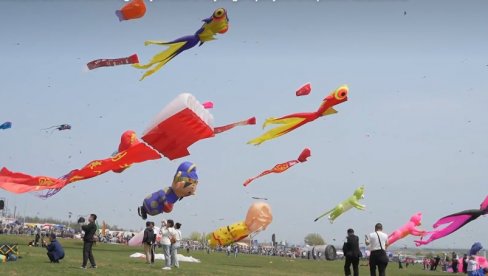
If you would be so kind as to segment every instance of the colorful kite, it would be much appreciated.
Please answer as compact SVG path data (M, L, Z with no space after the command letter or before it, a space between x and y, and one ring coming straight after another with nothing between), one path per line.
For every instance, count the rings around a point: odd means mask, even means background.
M46 128L40 130L51 130L49 129L53 130L50 132L53 132L55 130L61 131L65 130L69 130L71 129L71 125L67 124L63 124L59 125L53 126Z
M404 225L390 234L388 237L388 245L390 246L394 243L400 239L402 239L409 235L420 236L426 235L426 231L422 230L420 230L416 227L421 225L422 213L418 212L411 217L409 222L408 222Z
M224 34L228 29L228 19L226 9L220 8L215 10L212 16L203 20L204 24L194 35L185 36L169 42L155 41L146 41L145 46L153 44L170 46L168 49L154 56L148 63L143 65L139 64L134 64L133 67L140 69L148 69L143 75L140 80L142 80L146 77L151 75L161 69L165 64L184 51L194 47L199 43L199 46L208 41L214 40L217 33Z
M194 195L195 193L198 182L198 177L195 164L188 162L183 162L178 168L176 173L173 179L172 186L157 191L149 195L143 200L143 204L138 209L139 216L146 220L148 215L155 216L162 213L168 213L172 211L174 203L183 198L189 196Z
M12 127L12 123L10 122L5 122L1 124L0 125L0 129L4 129L2 130L8 129Z
M122 65L139 63L139 60L137 54L134 54L128 57L112 59L100 59L94 60L88 63L87 64L88 69L91 70L101 67L106 67Z
M209 247L225 246L243 239L252 234L266 229L268 225L272 222L273 217L272 216L271 207L267 203L261 202L256 202L251 205L249 209L245 220L226 226L219 228L207 236Z
M298 158L297 160L293 160L283 163L275 165L272 169L264 171L260 174L254 177L247 179L243 184L243 186L246 186L256 179L268 174L273 173L281 173L287 170L293 166L299 163L307 162L307 158L311 156L311 152L309 148L305 148L301 153Z
M468 223L476 219L482 215L488 214L488 195L480 205L480 209L475 209L467 210L449 215L442 218L437 221L433 226L433 228L438 228L439 226L446 225L445 227L433 230L428 232L419 240L415 241L416 245L419 246L428 244L433 241L451 234L461 228ZM430 236L426 241L422 238L426 236Z
M161 158L161 154L171 160L190 155L188 148L197 141L215 136L212 125L213 117L192 95L186 93L180 95L165 107L156 117L154 121L143 134L141 139L145 142L138 141L134 131L127 131L122 135L118 151L116 154L106 159L92 161L80 169L73 170L60 178L56 178L44 176L31 176L26 174L13 172L4 167L0 171L0 188L15 193L22 193L49 190L45 197L52 196L67 185L74 182L91 178L110 171L121 172L133 164Z
M116 15L119 19L119 21L130 20L139 18L143 17L146 11L146 6L144 2L144 0L133 0L128 3L124 5L121 9L116 11L115 13Z
M348 100L348 87L344 85L337 89L324 99L317 111L305 113L297 113L277 118L272 117L267 119L263 125L264 129L267 125L274 124L282 125L268 131L262 135L248 142L250 144L258 145L268 140L278 137L298 128L323 116L330 115L338 112L332 107Z
M334 207L334 208L326 212L315 219L314 221L316 221L325 216L329 214L328 218L331 224L332 223L333 223L335 219L347 211L354 207L360 210L364 210L366 206L359 203L359 200L364 198L364 186L361 186L355 190L354 194Z
M311 85L310 83L306 83L306 84L299 88L296 92L296 96L302 96L309 95L311 91Z

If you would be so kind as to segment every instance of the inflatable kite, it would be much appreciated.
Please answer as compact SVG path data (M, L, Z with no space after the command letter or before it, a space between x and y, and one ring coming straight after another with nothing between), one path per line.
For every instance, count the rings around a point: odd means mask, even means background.
M296 92L296 96L302 96L309 95L311 91L311 85L310 83L306 83L306 84L299 88Z
M116 15L119 19L119 21L130 20L139 18L143 17L146 11L146 6L144 2L144 0L131 0L130 2L124 5L121 9L116 11L115 13Z
M147 219L147 215L155 216L164 212L168 213L172 211L175 202L185 197L190 196L195 194L196 189L198 182L198 178L195 164L188 162L183 162L178 168L173 180L172 186L155 192L149 195L143 200L143 204L138 209L139 215L145 220Z
M428 244L433 241L446 236L458 230L468 223L476 219L482 215L488 214L488 195L481 204L479 209L475 209L467 210L449 215L442 218L437 221L433 226L433 228L437 228L442 225L446 225L445 227L437 229L427 232L424 236L429 236L428 240L423 240L423 236L420 240L415 241L416 245L419 246Z
M247 179L243 184L243 186L246 186L256 179L268 174L273 173L281 173L287 170L293 166L299 163L307 162L307 158L311 156L311 152L309 148L305 148L301 153L298 158L297 160L293 160L275 165L272 169L264 171L258 175L254 177Z
M40 129L43 130L47 130L52 129L52 131L56 130L61 131L65 130L69 130L71 129L71 125L67 124L62 124L60 125L52 126L48 128Z
M168 49L156 55L146 64L134 64L133 67L140 69L148 69L143 75L140 80L142 80L146 77L151 75L161 69L165 64L184 51L194 47L199 43L199 46L208 41L215 40L214 36L218 33L222 34L228 31L228 19L226 9L220 8L215 10L212 16L203 20L204 23L200 29L193 35L185 36L169 42L155 41L146 41L145 46L153 44L169 46Z
M267 203L261 202L256 202L251 205L249 209L245 220L226 226L220 228L208 235L208 243L210 247L225 246L243 239L252 234L266 229L268 225L272 222L273 217L272 216L271 207Z
M134 54L128 57L112 59L100 59L94 60L88 63L87 64L88 69L91 70L101 67L106 67L122 65L139 63L139 60L137 54Z
M333 106L347 101L348 91L348 87L344 85L337 89L324 99L317 111L305 113L297 113L277 118L272 117L267 119L263 125L264 129L267 125L274 124L282 125L268 131L262 135L248 142L250 144L258 145L268 140L276 138L300 127L321 117L337 113Z
M1 124L0 125L0 129L4 129L2 130L8 129L12 127L12 123L10 122L5 122Z
M337 205L337 206L321 215L314 220L315 221L316 221L329 214L328 218L331 224L332 223L333 223L335 219L347 211L354 207L360 210L364 210L366 206L359 203L359 200L364 198L364 186L361 186L355 190L354 194L348 198Z
M122 134L118 150L116 154L106 159L98 160L93 160L80 169L73 170L60 178L56 178L44 176L34 176L10 171L5 167L0 170L0 188L15 193L22 193L48 190L47 194L42 197L50 197L67 185L74 182L91 178L110 171L120 173L135 163L139 163L151 160L159 159L164 156L171 160L177 159L190 155L188 148L197 141L215 136L212 125L213 117L191 94L184 93L180 95L170 103L158 114L153 122L142 135L142 141L138 140L134 131L129 130Z
M390 246L397 241L404 238L409 235L420 236L421 236L425 235L426 231L422 230L420 230L416 227L421 225L422 213L418 212L411 217L409 222L408 222L404 225L390 234L388 237L388 245Z
M480 242L475 242L477 243L474 243L468 253L468 256L474 256L475 258L475 260L478 264L480 268L488 268L488 262L486 258L481 256L476 256L483 247ZM460 259L459 257L458 262L459 271L463 271L463 261L461 257ZM482 275L484 274L479 274Z

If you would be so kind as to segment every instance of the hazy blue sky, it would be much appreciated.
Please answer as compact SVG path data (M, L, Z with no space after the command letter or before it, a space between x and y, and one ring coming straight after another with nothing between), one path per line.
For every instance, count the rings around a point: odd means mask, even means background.
M343 84L350 86L349 101L337 107L339 114L320 119L289 134L256 147L245 142L261 134L260 126L240 128L193 145L188 159L197 163L200 179L197 195L178 202L172 213L154 219L173 218L183 223L184 236L193 231L209 232L220 226L242 220L254 196L268 197L275 218L268 230L256 238L268 241L274 232L279 240L301 243L308 232L318 232L328 240L342 240L348 227L353 227L361 237L381 221L388 233L402 225L418 210L424 213L423 226L428 229L440 217L466 209L477 208L487 194L488 165L488 35L488 2L484 1L246 1L148 1L145 18L120 23L113 12L125 3L121 1L0 1L2 74L0 121L13 121L13 128L0 133L0 166L35 175L60 176L94 159L105 158L115 150L122 132L130 128L140 134L156 114L179 93L190 92L202 101L213 100L216 106L212 111L217 126L256 115L259 126L266 117L314 110L330 91ZM100 220L130 228L141 228L144 222L136 215L136 208L147 194L169 185L177 165L185 159L172 161L163 159L136 165L122 174L110 173L69 186L47 201L28 194L16 195L0 191L21 215L40 215L66 219L69 211L75 214L98 213ZM193 33L201 26L201 19L208 17L217 7L226 7L230 20L230 30L216 40L183 53L154 75L140 82L141 71L125 66L84 71L84 64L94 59L126 56L135 53L145 62L164 47L143 45L145 40L169 40ZM477 240L488 246L486 217L481 217L456 233L432 244L438 247L467 247ZM315 217L350 195L359 184L366 186L366 211L353 210L340 217L331 225L326 219L313 223ZM307 163L298 165L281 175L270 175L256 181L246 188L241 186L244 180L277 163L295 158L304 147L311 147L312 156ZM62 123L72 124L72 130L47 134L39 129ZM306 82L312 82L312 95L296 98L293 91ZM413 247L412 237L396 243Z

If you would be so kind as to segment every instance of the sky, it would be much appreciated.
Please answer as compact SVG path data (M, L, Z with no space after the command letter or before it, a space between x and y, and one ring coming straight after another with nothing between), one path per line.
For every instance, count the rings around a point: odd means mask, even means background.
M0 132L0 166L28 174L58 177L95 159L107 158L117 147L121 133L130 128L140 134L162 108L180 93L189 92L201 101L213 100L216 126L256 116L259 124L252 127L241 127L190 146L191 156L171 161L166 158L134 165L122 174L109 173L70 185L51 198L43 200L31 194L12 194L0 189L0 195L21 215L68 219L68 211L76 215L97 214L100 220L127 228L141 229L144 225L136 210L146 195L169 185L179 163L188 160L196 162L200 179L196 195L176 203L173 212L152 218L157 221L171 218L181 222L184 237L193 231L206 232L244 219L253 196L267 197L273 212L273 223L255 238L268 242L274 232L279 241L302 243L306 233L318 232L330 243L340 245L348 228L354 228L360 237L374 230L374 223L383 222L385 232L390 233L408 221L411 215L419 211L423 213L423 228L428 229L440 217L467 209L477 209L487 194L488 165L488 47L488 1L311 1L306 0L248 1L147 1L147 14L139 20L119 22L114 12L124 4L123 0L49 1L25 1L3 0L0 4L0 44L3 58L0 121L13 121L13 128ZM193 33L201 26L201 21L219 7L227 8L230 21L229 31L218 38L181 54L152 76L140 81L141 71L128 66L85 70L85 64L93 59L122 57L137 53L143 63L165 48L157 45L144 46L144 40L170 40ZM246 145L247 141L262 134L261 123L268 117L315 110L325 96L342 84L349 84L349 100L337 106L338 114L321 118L290 133L258 146ZM487 244L488 219L482 216L455 233L432 243L431 247L467 248L477 241ZM325 219L314 223L313 219L352 194L359 185L365 185L365 211L351 210L331 224ZM295 159L305 146L313 151L309 161L280 174L266 176L243 188L242 181L278 163ZM306 82L312 83L312 93L305 97L295 97L295 90ZM64 123L71 124L72 130L48 133L40 129ZM415 247L412 237L397 242L398 246Z

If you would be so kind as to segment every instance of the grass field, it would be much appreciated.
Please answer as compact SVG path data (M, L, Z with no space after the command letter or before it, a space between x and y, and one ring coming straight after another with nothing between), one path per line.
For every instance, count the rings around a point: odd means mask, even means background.
M82 258L82 241L59 239L65 249L66 257L58 264L51 264L47 258L45 248L33 248L26 245L31 238L23 237L0 235L0 244L9 243L18 243L21 258L16 262L0 263L0 275L82 275L89 274L112 275L158 275L162 274L181 275L339 275L343 275L343 261L332 261L294 260L287 258L250 255L239 254L237 258L229 257L222 253L214 253L208 254L198 251L191 251L190 255L201 260L201 263L190 263L180 262L180 268L169 271L162 271L163 261L158 260L155 265L146 265L142 259L128 258L132 253L142 252L142 248L134 248L123 245L99 244L93 249L98 268L84 270L80 269ZM423 271L420 265L411 266L407 269L399 270L396 263L390 263L387 272L388 276L416 275L446 275L446 273ZM368 267L364 266L360 268L360 275L369 275Z

